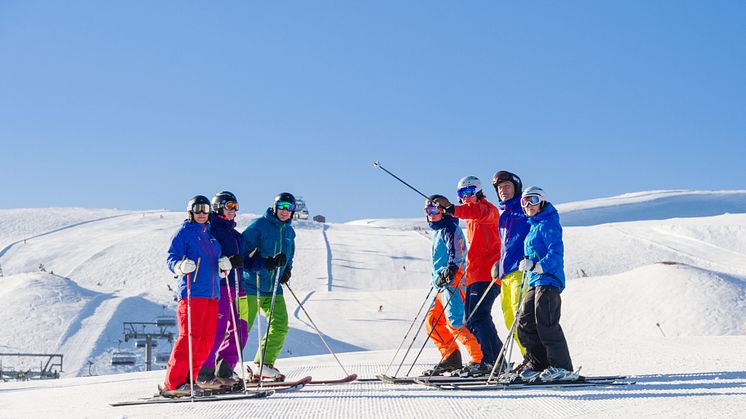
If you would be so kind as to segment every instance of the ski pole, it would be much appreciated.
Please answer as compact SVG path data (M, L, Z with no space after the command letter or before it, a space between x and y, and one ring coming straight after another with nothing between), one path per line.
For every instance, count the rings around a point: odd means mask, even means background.
M277 293L277 289L279 286L280 272L280 268L276 266L276 272L274 284L270 306L270 310L268 320L268 324L266 336L264 343L264 347L259 349L263 350L262 351L261 362L259 374L259 381L261 384L264 364L263 360L266 356L266 352L270 335L272 325L272 321L276 297Z
M428 196L427 196L400 178L388 170L383 167L380 163L380 162L377 161L373 163L373 166L380 169L384 171L405 185L413 190L420 195L426 199L428 199Z
M193 354L192 331L191 306L191 279L188 273L187 276L187 308L188 338L189 360L190 397L194 399L194 369ZM196 282L201 259L201 257L198 257L194 277L194 281Z
M426 320L427 316L423 316L422 320L418 328L416 333L413 335L412 340L409 345L401 361L398 366L396 371L394 374L395 378L399 373L410 351L413 346L419 332L422 328ZM434 297L429 307L428 311L432 309L435 305L435 302L441 292L440 288Z
M508 339L498 355L498 361L493 367L487 380L488 384L492 379L495 373L496 369L502 372L503 365L509 365L509 359L512 353L513 345L516 339L518 321L523 311L523 300L525 296L528 282L526 278L527 274L524 270L522 276L521 288L520 288L518 308L515 313L515 317L509 333Z
M239 327L237 323L236 316L236 311L239 309L238 304L238 285L236 285L236 294L235 307L232 294L229 277L226 277L227 292L229 300L229 304L231 308L231 319L233 324L234 330L233 336L234 335L237 353L239 360L240 366L242 373L242 379L245 384L245 374L243 371L243 367L242 350L238 333L239 333ZM234 278L238 279L238 267L234 271Z
M442 317L445 313L449 306L455 294L459 290L454 290L454 293L448 292L449 296L448 300L443 308L443 309L435 321L433 326L427 337L424 341L418 353L408 371L406 375L407 377L410 374L421 354L430 338L435 330L436 330L435 325L437 325ZM431 377L434 372L434 368L430 375Z
M493 279L488 286L469 315L464 322L464 324L459 330L454 339L447 349L445 353L449 353L450 350L453 345L456 344L457 340L465 329L466 329L469 322L485 298L492 287L496 282L498 278L493 278ZM438 364L442 363L445 359L445 356L442 356Z
M329 352L334 357L336 361L340 366L346 376L350 375L344 367L333 350L330 347L327 343L322 334L316 325L313 321L308 313L293 291L291 287L286 283L285 285L304 313L317 333Z
M404 336L391 361L385 371L384 375L386 375L393 364L399 352L407 338L413 327L422 310L427 302L434 288L435 287L431 286L427 295L423 301L422 304L413 320L410 325L409 328Z
M262 336L261 327L261 318L259 314L261 306L260 289L260 279L258 271L255 276L256 276L256 294L257 306L255 316L257 322L258 344L258 351L260 362L260 370L263 363L263 354L261 350L261 340ZM260 389L262 386L261 374L260 376L258 386Z

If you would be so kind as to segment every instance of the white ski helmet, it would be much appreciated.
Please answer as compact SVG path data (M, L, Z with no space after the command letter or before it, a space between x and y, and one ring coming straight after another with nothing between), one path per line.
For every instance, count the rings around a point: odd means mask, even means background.
M524 190L521 196L521 206L525 208L526 206L531 205L535 205L539 204L541 209L543 209L547 201L547 197L545 192L540 188L535 186L531 186Z
M467 176L461 179L460 179L457 186L457 190L460 190L464 188L473 187L475 188L475 194L481 192L482 192L482 188L481 181L477 177L473 176Z

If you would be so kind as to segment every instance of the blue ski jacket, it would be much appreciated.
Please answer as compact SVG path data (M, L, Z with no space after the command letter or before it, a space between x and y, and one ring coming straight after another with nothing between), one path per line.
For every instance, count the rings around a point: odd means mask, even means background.
M211 227L208 223L202 224L195 223L185 220L182 226L173 237L168 251L167 264L170 270L174 272L176 264L185 259L190 259L199 264L196 271L186 275L182 275L179 281L179 299L187 298L187 283L189 278L189 285L192 297L201 298L219 299L219 285L220 281L218 263L221 253L221 247L219 243L211 233Z
M525 254L534 262L540 262L544 273L540 274L528 272L528 287L545 286L553 286L558 288L560 292L565 288L564 259L564 247L562 237L562 229L558 212L552 204L547 202L543 210L532 217L528 217L528 221L531 226L524 243Z
M522 210L520 202L522 196L518 195L506 201L502 201L498 202L498 207L501 211L499 223L499 231L502 245L499 266L499 276L501 279L506 275L516 271L520 262L524 257L524 241L529 231L530 227L528 219Z
M210 219L211 231L221 246L222 252L222 256L230 257L241 253L242 234L235 230L236 224L234 220L229 220L211 212ZM251 270L257 270L262 269L265 265L264 258L258 257L256 258L248 259L244 261L244 266ZM231 290L235 290L236 283L235 276L235 269L230 271L227 278L221 278L220 285L226 284L226 279L230 281ZM242 275L243 268L238 268L240 279Z
M286 269L291 271L295 249L295 232L291 225L292 217L283 223L275 215L270 207L261 218L257 219L245 229L242 235L242 253L245 259L257 248L260 252L262 257L270 257L283 252L287 257L286 265L270 272L265 269L244 270L242 284L248 296L256 294L257 286L257 276L260 280L260 296L272 296L274 284L278 269L280 278ZM282 294L283 290L280 285L277 290L277 294Z
M459 268L455 283L445 287L439 295L442 304L445 309L445 314L450 325L455 328L459 328L463 325L465 308L463 295L466 289L464 273L465 267L465 257L467 249L465 237L459 225L459 220L446 214L443 219L437 222L427 222L434 231L432 242L432 260L433 264L432 277L432 285L436 287L440 275L450 264Z

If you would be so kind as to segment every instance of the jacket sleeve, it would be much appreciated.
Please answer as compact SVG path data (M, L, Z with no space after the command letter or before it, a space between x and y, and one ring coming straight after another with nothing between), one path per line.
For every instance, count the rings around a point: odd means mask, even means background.
M480 223L497 223L499 220L499 212L497 208L491 205L484 205L478 204L476 205L459 205L454 207L454 216L461 219L473 219Z
M293 267L293 262L295 250L295 239L296 235L294 231L294 230L291 229L290 240L288 252L286 255L287 257L287 262L285 266L286 271L287 270L291 270Z
M264 261L268 255L262 255L251 258L249 256L258 246L260 237L259 230L255 223L247 227L242 233L241 246L241 253L245 261L244 268L249 271L258 271L266 268Z
M175 267L177 263L178 263L186 257L186 241L184 237L184 230L180 229L174 236L172 239L171 244L168 250L167 264L170 270L175 273Z
M562 229L560 225L556 224L547 225L541 226L540 232L547 248L547 252L545 256L539 260L543 271L548 274L557 275L557 273L563 269L564 247L562 239Z
M458 235L456 229L461 228L457 225L452 225L445 229L443 238L445 243L448 254L448 265L462 266L464 261L463 238Z

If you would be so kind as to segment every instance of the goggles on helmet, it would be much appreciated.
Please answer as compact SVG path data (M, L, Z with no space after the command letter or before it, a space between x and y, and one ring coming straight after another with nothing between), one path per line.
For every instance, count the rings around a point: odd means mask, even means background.
M210 205L208 204L194 204L191 209L191 212L197 214L209 214L210 212Z
M459 198L463 198L475 195L477 193L477 189L476 186L470 186L459 189L457 192L459 197Z
M428 204L424 209L425 213L428 215L435 215L440 213L440 209L438 206Z
M277 210L281 210L294 211L295 209L295 204L290 202L282 201L278 201L275 206Z
M536 195L529 195L521 198L521 204L525 209L525 207L539 205L542 201L540 197Z
M239 207L238 203L234 201L229 201L225 203L224 206L225 209L238 211Z

